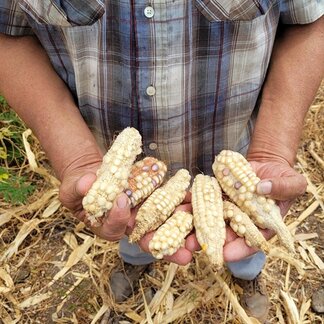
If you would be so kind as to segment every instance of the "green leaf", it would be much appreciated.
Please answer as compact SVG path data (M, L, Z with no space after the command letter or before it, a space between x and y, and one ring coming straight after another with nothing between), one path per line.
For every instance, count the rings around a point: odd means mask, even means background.
M0 147L0 159L5 159L3 160L7 159L7 154L3 147Z
M0 96L0 105L4 106L5 107L9 106L8 105L8 104L5 98L1 95Z
M0 173L0 181L5 180L7 180L9 178L9 174L7 173Z
M3 196L4 201L14 204L24 204L29 196L34 192L35 186L26 180L26 177L23 176L19 177L2 172L2 174L7 174L7 179L1 178L0 185L0 197ZM0 178L1 176L1 167L0 169Z

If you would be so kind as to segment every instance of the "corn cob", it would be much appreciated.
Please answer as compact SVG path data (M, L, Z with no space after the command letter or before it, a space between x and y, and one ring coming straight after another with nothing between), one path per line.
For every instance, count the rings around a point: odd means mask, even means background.
M167 255L172 255L183 245L185 241L185 237L189 234L193 227L193 217L190 213L182 211L176 211L171 217L167 219L165 223L158 228L149 244L150 251L155 258L160 259Z
M221 189L215 178L205 175L199 174L195 177L192 189L192 203L194 219L194 224L197 239L203 250L206 254L214 270L217 271L223 266L223 246L225 242L226 233L223 215L223 205Z
M103 158L102 164L97 172L97 178L88 192L82 201L83 207L86 213L86 219L90 222L92 226L99 226L101 222L99 218L106 212L110 210L116 197L129 185L127 180L131 170L131 168L138 154L142 152L141 147L142 143L140 134L136 129L128 127L123 130L116 138L111 147Z
M162 162L152 157L147 157L135 163L132 168L130 175L128 179L128 187L124 191L128 196L131 202L131 207L134 207L140 203L152 193L156 188L160 186L164 179L167 169L166 165Z
M294 253L294 241L289 231L285 225L281 216L279 207L275 203L275 201L262 195L256 194L256 185L260 180L256 175L248 162L240 153L227 150L224 150L216 157L212 167L214 173L222 188L229 197L234 202L246 213L251 217L256 225L261 228L266 228L274 230L282 244L291 252Z
M182 202L186 194L186 190L189 186L191 177L189 173L186 169L181 169L161 187L155 190L140 207L136 216L134 229L129 238L130 243L136 242L142 238L147 232L152 231L159 227L172 213L176 207Z
M269 250L268 244L266 240L247 214L241 211L236 205L229 201L224 201L223 203L224 217L224 221L229 220L230 226L237 235L244 238L247 245L251 247L255 247L262 250L266 252Z

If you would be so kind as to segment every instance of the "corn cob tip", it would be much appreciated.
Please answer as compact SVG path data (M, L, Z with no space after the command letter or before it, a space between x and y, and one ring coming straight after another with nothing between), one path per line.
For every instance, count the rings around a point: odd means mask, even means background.
M239 209L236 205L229 201L224 201L223 205L224 207L224 219L229 221L230 226L237 235L244 238L247 245L251 247L255 247L262 250L266 252L268 249L268 244L266 240L259 230L252 221L248 215Z
M102 164L97 171L97 178L82 201L83 207L90 222L93 224L97 224L97 219L103 216L105 212L109 211L112 207L115 199L127 186L128 182L127 181L132 166L138 154L140 154L142 150L141 148L142 144L141 136L135 128L128 127L123 130L116 138L108 151L103 158Z
M215 175L224 191L230 198L237 205L246 213L253 218L253 221L261 228L268 228L274 230L277 234L280 241L287 249L293 253L294 249L293 244L293 238L285 225L280 214L280 210L273 200L256 193L256 186L260 180L256 175L248 161L240 153L227 150L223 150L220 154L216 156L212 168Z

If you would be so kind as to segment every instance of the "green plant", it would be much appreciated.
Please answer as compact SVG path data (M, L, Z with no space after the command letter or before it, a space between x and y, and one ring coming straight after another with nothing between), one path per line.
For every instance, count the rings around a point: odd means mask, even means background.
M0 96L0 106L7 108L8 106L8 104L5 98L1 95Z
M3 110L0 114L0 165L8 167L12 165L18 165L22 163L25 158L24 146L23 144L22 133L26 128L23 123L15 113L15 112L4 106L3 97L0 96L0 106Z
M21 204L25 203L28 197L33 193L35 189L35 185L34 185L28 181L25 176L19 176L13 175L7 172L5 168L0 168L0 197L3 196L4 201L14 204Z
M21 204L25 203L27 199L35 190L35 186L29 181L27 181L27 177L22 174L21 168L26 158L23 141L22 134L26 129L25 125L16 114L15 112L10 109L4 97L0 95L0 199L1 199L12 204Z

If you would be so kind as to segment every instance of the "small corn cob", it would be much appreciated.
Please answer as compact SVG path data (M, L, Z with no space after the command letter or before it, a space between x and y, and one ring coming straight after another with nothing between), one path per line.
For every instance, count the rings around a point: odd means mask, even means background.
M92 226L100 226L100 217L112 208L114 199L129 185L127 180L131 170L131 168L138 154L142 152L141 147L142 143L140 134L136 129L128 127L123 130L116 138L111 147L103 158L102 164L97 172L97 178L86 195L83 199L82 203L86 213L86 219L90 222Z
M160 226L155 233L152 239L149 243L149 247L150 251L155 258L160 259L167 255L172 255L183 245L185 241L185 237L189 234L193 227L193 217L190 213L182 211L176 211L171 217L167 219L165 223Z
M221 188L215 178L206 175L198 174L194 180L192 188L192 203L194 219L194 224L197 239L203 250L206 254L214 270L217 271L223 266L223 246L225 242L226 233L225 226L225 222L223 216L223 204Z
M223 203L224 217L225 221L229 219L230 226L237 235L244 238L247 245L251 247L255 247L262 250L266 252L269 250L268 244L266 240L247 214L243 212L234 204L229 201L224 201Z
M214 173L222 188L232 201L236 204L246 213L250 216L258 227L271 229L276 232L280 241L290 252L294 253L294 241L289 231L285 225L281 216L279 207L276 205L275 201L262 195L256 194L256 186L260 180L256 175L248 161L239 153L227 150L224 150L216 157L212 167Z
M130 175L128 179L128 187L124 191L128 196L131 202L131 207L134 207L140 203L152 193L155 189L161 185L163 181L166 174L167 168L165 164L155 158L151 157L147 157L135 163L132 168Z
M191 177L189 173L186 169L181 169L161 187L155 190L147 199L139 209L135 221L135 226L129 238L129 242L133 243L141 239L147 232L152 231L159 227L172 213L177 206L182 202L185 197L187 188L189 187Z

